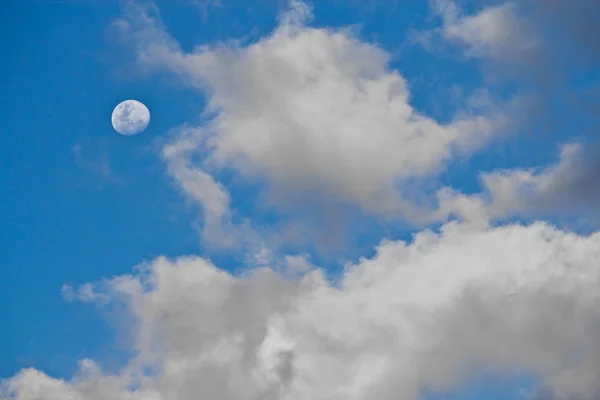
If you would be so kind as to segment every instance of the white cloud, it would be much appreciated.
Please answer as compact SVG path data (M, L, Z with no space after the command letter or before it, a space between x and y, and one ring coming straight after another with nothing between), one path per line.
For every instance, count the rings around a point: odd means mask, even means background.
M479 174L483 193L467 195L448 188L441 189L438 193L441 215L454 215L485 226L491 219L502 219L519 215L542 216L565 214L575 216L583 214L596 219L598 210L597 202L600 197L600 190L596 181L598 153L594 146L586 152L583 144L579 142L571 142L560 147L559 161L554 164L541 168L496 170Z
M504 125L503 117L487 109L487 116L469 109L457 115L450 123L442 124L414 109L410 103L410 94L402 74L388 66L389 56L384 50L359 40L350 31L312 28L304 25L311 12L302 2L293 2L291 10L282 16L280 26L270 35L248 45L232 44L199 47L193 53L185 53L163 29L159 18L139 9L129 13L129 21L120 25L127 26L135 40L139 62L148 67L163 68L179 74L184 80L207 94L209 120L195 139L186 136L181 139L190 150L194 148L205 157L203 163L188 163L189 170L232 169L245 178L266 184L272 205L284 208L297 207L299 202L323 201L355 205L368 213L406 219L416 222L426 221L431 210L416 205L413 199L421 196L420 184L443 169L445 163L455 157L468 154L484 145ZM184 185L184 191L195 191L194 185Z
M473 15L464 14L453 0L436 0L432 2L434 9L442 19L441 35L447 40L465 46L468 56L479 58L491 58L497 61L525 56L532 57L539 47L538 39L529 20L518 16L516 4L509 1L496 5L485 7Z
M81 285L75 290L71 285L65 284L62 288L62 294L64 298L68 301L78 301L96 303L106 303L111 299L106 295L95 291L93 285L89 283Z
M447 390L460 384L476 368L488 368L499 373L518 372L532 374L558 395L577 395L590 400L598 391L600 354L597 331L600 321L599 282L600 235L582 236L561 231L544 224L483 229L454 223L444 226L440 234L426 231L417 234L411 243L383 242L374 257L348 266L339 288L330 287L318 269L309 270L303 277L285 278L270 269L259 269L234 277L196 256L171 260L159 258L144 267L138 275L118 277L95 290L126 304L136 325L133 334L138 355L117 375L104 375L92 361L85 361L80 374L70 382L56 380L30 368L3 383L16 400L51 399L99 400L104 398L121 399L313 399L417 399L422 388ZM149 366L153 373L144 375Z
M494 214L502 214L517 211L542 211L557 207L556 200L565 194L559 192L567 181L577 176L579 168L578 162L582 153L581 145L577 142L562 146L560 153L560 158L557 164L541 169L532 169L526 170L518 169L499 171L482 174L482 183L492 200L494 210Z
M468 195L446 188L437 192L440 202L439 215L455 214L483 223L490 219L516 215L539 216L586 216L586 221L598 217L600 151L597 138L585 134L598 131L597 107L598 99L595 84L591 82L590 67L597 70L599 47L592 37L597 37L599 4L585 0L568 2L550 0L543 2L525 0L521 2L505 1L483 6L468 14L452 0L432 0L432 9L441 19L441 26L420 36L420 40L430 46L435 38L442 38L448 43L457 45L464 50L465 57L477 59L493 73L487 75L491 82L512 85L530 100L526 103L520 103L517 112L505 112L512 124L531 137L530 129L546 143L552 137L571 143L563 146L558 164L527 169L519 168L481 173L482 194ZM507 90L507 86L499 86L501 90Z
M585 0L575 0L568 2L557 0L540 1L534 0L512 1L494 1L492 5L485 5L470 14L461 9L454 0L431 0L433 11L442 18L442 23L439 32L446 40L464 46L470 56L518 64L521 69L527 65L534 68L536 73L560 79L565 79L565 67L581 67L585 65L595 65L599 60L600 48L594 39L598 34L598 14L600 7L598 3Z
M165 145L162 152L162 156L166 163L169 173L174 179L179 189L192 200L202 205L203 217L203 240L210 244L226 247L235 239L230 235L232 227L231 223L230 196L226 188L216 181L211 174L200 167L195 167L192 163L193 154L195 149L195 141L202 137L202 130L184 127L180 132L180 136L176 142Z

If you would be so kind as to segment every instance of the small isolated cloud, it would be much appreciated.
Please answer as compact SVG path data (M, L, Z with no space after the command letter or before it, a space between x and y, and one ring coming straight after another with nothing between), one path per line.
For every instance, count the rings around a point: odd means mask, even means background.
M221 0L191 0L191 3L199 9L203 22L207 23L211 9L223 7Z
M90 157L83 154L83 146L80 144L76 144L71 148L75 158L75 162L81 167L86 169L89 171L99 175L104 179L113 181L117 180L115 175L106 156L97 157L93 159L89 158Z
M517 4L509 1L482 8L479 12L471 15L465 14L453 0L435 0L431 2L433 11L441 18L442 26L428 34L421 36L421 41L426 40L425 44L432 45L426 41L432 38L432 34L438 34L442 39L457 45L465 50L466 57L486 60L490 59L506 68L508 66L522 71L533 62L540 62L541 49L542 45L531 21L520 14Z
M62 294L65 299L70 302L77 301L101 304L105 303L109 301L109 297L102 293L97 292L94 287L91 283L87 283L74 288L70 285L65 284L62 288Z
M563 84L570 74L569 69L593 67L600 61L600 48L594 38L600 33L599 22L600 5L595 1L579 0L567 2L559 0L547 0L501 1L481 2L475 12L467 12L459 5L463 3L452 0L430 0L431 8L434 14L440 18L441 25L416 37L418 41L434 51L444 44L438 41L439 38L464 50L466 56L485 61L487 66L493 68L493 72L505 76L513 76L526 77L529 81L549 85Z
M490 192L492 200L496 205L498 212L506 212L507 210L524 211L530 214L569 211L575 208L591 216L598 216L598 206L600 199L600 186L597 182L599 167L598 149L593 146L586 151L581 144L576 142L562 146L558 163L540 170L522 170L518 169L489 173L482 176L484 187Z
M159 258L141 268L139 274L119 277L106 283L101 294L92 294L88 285L77 291L86 297L105 296L126 306L135 325L132 335L137 355L117 374L103 374L101 367L89 362L72 381L57 380L31 368L4 382L4 395L16 400L53 399L224 399L418 399L422 390L447 391L462 384L477 369L487 369L499 374L517 372L534 376L544 390L568 398L593 399L600 391L600 344L597 333L600 320L599 282L600 236L566 233L541 223L480 229L453 223L444 226L439 233L419 232L409 244L401 241L381 243L375 256L347 266L342 281L334 288L325 280L320 269L307 268L303 274L285 277L268 267L233 276L199 257ZM298 259L289 261L292 269L298 265Z

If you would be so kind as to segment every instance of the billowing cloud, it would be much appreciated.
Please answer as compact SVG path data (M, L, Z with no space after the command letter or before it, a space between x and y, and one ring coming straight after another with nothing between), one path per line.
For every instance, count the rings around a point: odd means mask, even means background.
M508 217L521 216L546 217L563 215L574 217L586 215L589 222L598 223L598 200L600 200L600 186L596 181L600 165L596 143L586 149L580 142L573 142L561 146L559 160L554 164L541 168L494 170L496 171L480 173L480 179L483 193L469 195L447 188L438 191L438 196L441 215L452 215L484 225L492 219L503 219Z
M486 114L465 109L448 123L441 123L415 110L410 103L410 94L405 80L399 72L389 67L389 55L377 46L363 42L349 31L308 27L304 22L312 13L304 3L293 1L291 9L282 16L280 24L273 33L249 45L231 44L200 47L190 53L184 52L164 30L158 16L150 14L148 9L133 9L121 23L135 40L138 60L147 67L162 68L177 74L207 95L206 121L197 137L184 136L178 139L202 156L201 161L189 165L190 170L231 169L246 179L264 184L268 191L270 204L281 209L298 208L301 202L351 204L369 214L425 222L432 216L429 206L417 205L414 199L421 197L420 183L436 174L454 157L469 154L484 145L505 123L502 115L488 108ZM182 185L186 191L195 191L193 185Z
M442 17L441 35L447 40L465 47L468 56L478 58L491 58L497 61L516 60L524 56L531 57L539 48L540 44L528 20L518 16L516 3L508 2L486 7L473 15L464 14L452 0L437 0L432 2L434 10Z
M445 189L438 193L441 200L440 211L444 210L479 220L515 214L538 216L543 215L577 214L598 217L598 203L600 199L600 164L598 112L599 97L597 67L600 60L600 48L594 39L600 32L600 9L598 3L583 0L574 2L529 0L521 2L505 1L482 6L470 13L460 8L457 2L449 0L436 0L431 2L433 11L440 16L441 26L422 35L420 40L431 47L434 38L440 38L464 50L465 56L482 62L488 75L495 84L515 85L533 101L521 110L521 124L537 135L539 140L548 141L560 139L564 141L557 164L533 168L519 168L481 173L483 194L472 196Z
M600 186L594 182L597 176L599 166L597 149L593 146L586 151L582 144L576 142L562 146L558 163L540 170L523 170L519 169L494 172L482 175L483 186L490 192L495 209L495 213L502 213L514 211L526 212L530 214L549 214L553 212L573 212L573 208L592 217L597 217L598 207L597 202L600 198Z
M473 13L469 13L460 7L461 2L450 0L431 0L432 10L441 18L441 26L421 36L421 40L430 45L432 40L436 35L464 49L466 56L492 62L487 64L494 67L494 72L527 78L530 82L541 83L545 86L563 84L574 71L596 66L600 60L600 48L594 39L600 33L599 22L600 5L596 2L581 0L566 2L560 0L490 1L481 2Z
M566 88L559 81L571 73L580 73L585 62L572 63L568 74L559 58L569 59L569 50L592 45L566 16L576 19L587 10L585 3L577 2L567 13L558 2L549 2L546 7L533 1L525 5L507 1L484 7L468 15L451 0L432 1L434 11L441 17L442 24L435 34L465 49L466 56L479 60L504 76L525 80L520 97L504 103L487 99L457 114L449 123L444 124L415 110L410 103L410 92L401 73L389 67L389 55L382 49L360 40L348 30L312 28L305 23L313 15L303 2L294 2L273 33L247 45L235 42L201 47L187 54L164 29L157 10L133 5L120 24L133 41L140 66L170 71L208 96L203 126L183 128L163 153L175 182L192 199L204 206L204 242L236 243L241 241L231 224L230 200L226 188L217 181L218 171L233 170L244 179L261 185L267 192L266 203L282 211L306 212L303 220L330 218L326 225L337 225L353 206L360 213L419 225L447 219L451 215L478 222L531 211L531 206L543 200L549 213L598 201L597 151L580 152L587 158L560 176L521 169L485 172L481 177L483 193L471 197L454 190L443 189L431 198L423 190L452 159L478 151L497 133L530 127L539 132L538 122L570 130L568 119L578 119L587 130L597 117L590 96L571 98L578 88ZM544 28L551 25L563 28L565 36L556 41ZM546 189L539 189L533 181L544 180ZM557 98L562 112L557 112L552 104ZM594 60L592 48L586 60ZM247 233L253 231L246 225L242 230Z
M4 383L6 397L10 392L15 400L52 399L236 399L418 399L422 390L448 390L460 384L476 369L487 369L496 373L525 373L536 377L542 387L556 394L592 400L599 390L600 345L597 333L600 321L599 282L600 235L581 236L538 223L528 226L516 225L478 230L468 225L452 223L444 226L439 234L424 230L410 242L385 242L380 245L375 256L346 267L345 275L336 287L331 286L314 266L300 275L263 268L232 276L199 257L159 258L141 268L139 274L119 277L95 286L94 291L126 305L135 324L133 349L139 353L119 374L107 375L90 360L82 362L80 373L71 381L61 381L29 368ZM94 300L87 285L82 300ZM300 259L290 260L292 270L296 264L310 265Z

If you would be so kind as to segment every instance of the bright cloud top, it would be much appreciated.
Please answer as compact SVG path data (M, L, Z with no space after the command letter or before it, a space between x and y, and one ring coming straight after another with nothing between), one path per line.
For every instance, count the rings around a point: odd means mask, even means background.
M416 235L412 243L390 242L380 245L375 256L348 267L339 288L331 287L317 268L295 279L292 269L284 276L269 269L258 269L244 276L233 276L194 256L170 260L161 257L143 267L138 275L117 277L93 289L85 285L80 293L82 300L124 302L135 322L133 347L140 352L118 375L106 375L91 361L83 361L81 374L70 382L55 380L34 369L25 370L5 383L7 389L14 392L17 400L50 399L185 399L200 398L229 399L393 399L398 398L417 399L423 387L435 390L449 389L463 381L476 368L487 368L498 373L531 373L558 395L579 395L591 399L598 391L600 357L597 330L599 320L600 235L586 237L562 232L540 223L527 227L516 225L480 231L455 223L444 226L441 235L426 231Z
M486 146L492 138L522 126L534 107L525 99L539 95L527 91L504 100L494 99L480 91L473 92L473 106L457 112L449 123L442 123L414 109L407 84L400 72L389 67L390 55L377 46L361 41L348 29L311 28L305 22L313 16L305 3L294 2L273 33L245 46L237 43L200 47L188 54L165 31L157 11L132 5L120 25L125 35L133 39L138 59L142 66L170 71L207 95L206 122L197 127L187 126L164 150L163 155L176 182L186 194L203 206L206 227L204 238L221 237L226 230L230 236L231 201L227 189L218 182L214 172L232 169L243 178L263 185L268 192L267 203L281 210L303 210L323 203L356 207L364 213L394 221L403 220L420 225L455 217L483 224L524 212L542 196L563 197L561 192L577 190L579 183L569 182L569 175L584 177L590 173L576 168L595 162L566 163L560 182L545 182L552 191L522 191L523 185L516 177L520 171L508 172L514 178L499 188L496 171L481 174L482 193L471 196L456 194L454 188L441 188L432 196L425 190L453 159L465 158ZM539 16L534 14L533 23L518 13L516 5L510 2L485 8L475 15L466 15L451 1L435 1L432 9L442 17L441 36L447 41L465 47L467 56L483 60L496 68L528 74L535 69L535 63L555 58L539 37ZM569 204L557 202L551 211ZM574 197L587 195L580 190ZM572 140L566 147L578 145ZM559 176L544 175L548 180Z
M132 8L129 20L121 21L122 29L135 38L138 58L144 65L173 71L208 95L207 124L199 127L196 135L186 134L170 146L165 156L170 162L179 163L178 156L195 152L206 155L203 164L187 165L197 171L208 168L233 169L246 178L256 181L264 181L270 190L273 205L285 208L299 195L309 195L336 202L356 205L368 213L423 222L436 218L427 207L415 203L410 197L420 197L419 182L438 173L450 159L460 155L467 155L484 145L505 123L502 114L490 111L484 116L469 109L457 114L450 123L443 124L415 110L410 104L410 95L406 82L399 72L388 67L389 56L384 50L359 40L349 30L317 29L303 24L311 15L305 3L293 2L292 8L282 19L281 25L270 35L248 46L230 45L197 48L193 53L185 53L164 30L159 18L146 9ZM190 192L189 183L183 175L173 170L174 177Z

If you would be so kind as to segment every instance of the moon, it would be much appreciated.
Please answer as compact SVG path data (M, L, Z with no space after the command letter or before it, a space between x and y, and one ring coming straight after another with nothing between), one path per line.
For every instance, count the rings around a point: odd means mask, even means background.
M125 100L116 106L112 114L112 124L115 131L122 135L129 136L135 135L140 133L146 129L150 121L150 113L147 107L142 103L136 100Z

